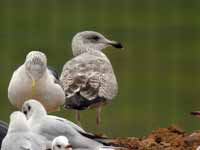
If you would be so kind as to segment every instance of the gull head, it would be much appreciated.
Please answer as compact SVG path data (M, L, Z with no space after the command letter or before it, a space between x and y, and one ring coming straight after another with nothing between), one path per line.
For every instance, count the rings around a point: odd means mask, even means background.
M10 120L8 132L17 132L24 131L29 129L27 124L27 120L25 116L22 112L18 111L13 112L10 116Z
M41 103L39 101L31 99L31 100L26 101L23 105L22 107L22 111L28 120L31 118L34 118L35 116L35 120L36 119L47 114L46 110L45 109Z
M111 46L115 47L116 48L123 48L122 44L118 42L111 40L108 39L101 34L97 32L93 31L84 31L76 34L73 38L72 43L72 47L73 55L76 56L86 52L94 51L95 50L100 51L105 48Z
M32 51L28 53L26 57L25 63L25 67L28 74L31 78L32 80L36 80L40 79L43 75L47 67L47 58L45 54L39 51Z
M52 143L52 150L72 150L72 147L69 143L68 139L64 136L59 136L55 138Z

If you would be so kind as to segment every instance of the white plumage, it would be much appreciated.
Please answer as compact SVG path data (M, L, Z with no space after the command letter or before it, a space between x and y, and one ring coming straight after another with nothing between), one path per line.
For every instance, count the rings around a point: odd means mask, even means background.
M59 136L55 138L52 143L52 150L72 150L72 147L69 142L68 138L64 136ZM114 148L110 147L99 147L97 148L83 148L73 149L74 150L114 150ZM118 149L117 147L116 149Z
M55 138L52 143L52 150L72 150L72 146L69 144L69 140L64 136L59 136Z
M65 100L65 95L63 90L61 86L56 78L53 74L50 69L47 68L47 59L44 53L37 51L32 51L27 55L25 63L18 68L13 74L9 84L8 91L8 97L12 105L16 106L17 108L21 109L21 107L26 100L33 99L31 98L36 99L42 103L47 111L49 112L53 111L57 111L60 107L60 106L64 104Z
M54 139L55 138L62 135L68 137L69 141L73 148L82 148L94 150L94 149L103 147L105 146L101 143L95 140L95 136L86 132L80 127L72 122L66 119L55 116L48 115L42 104L35 100L30 100L25 102L22 108L22 110L27 117L29 126L30 126L33 133L39 134L44 137L48 140L47 144L47 148L51 148L52 147L52 143ZM92 137L94 138L92 140L91 136Z
M18 111L11 114L10 118L10 122L8 132L2 143L2 147L1 150L46 150L46 139L43 137L39 135L32 132L31 131L25 116L24 114Z

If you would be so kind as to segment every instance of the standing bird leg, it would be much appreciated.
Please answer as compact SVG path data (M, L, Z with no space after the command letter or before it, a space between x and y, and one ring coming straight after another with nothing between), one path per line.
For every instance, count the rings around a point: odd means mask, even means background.
M78 110L76 110L75 114L76 112L76 120L79 126L81 126L81 122L80 119L81 121L80 111Z
M34 79L32 79L32 97L36 96L35 95L35 91L36 83Z
M96 124L98 129L99 129L101 121L101 117L102 105L99 105L96 109Z

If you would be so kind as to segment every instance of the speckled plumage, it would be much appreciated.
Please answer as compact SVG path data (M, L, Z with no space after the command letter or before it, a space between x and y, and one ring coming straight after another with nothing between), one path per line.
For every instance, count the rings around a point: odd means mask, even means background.
M95 103L100 103L98 102L106 103L112 100L117 94L118 90L118 86L116 78L111 64L109 60L106 56L101 50L111 45L118 46L122 45L117 42L109 40L99 33L92 31L84 31L76 34L72 41L72 49L74 57L65 64L61 75L60 80L63 86L65 92L66 98L66 107L76 109L85 109L89 107Z
M74 57L65 64L61 75L60 80L65 92L66 100L65 104L65 108L79 110L83 110L89 108L96 108L97 111L96 122L99 127L100 121L100 115L102 106L110 102L117 94L118 90L118 86L116 78L111 64L109 60L106 56L101 50L109 46L112 46L116 48L122 48L122 45L118 42L106 39L102 34L92 31L84 31L78 33L73 37L72 44L72 50ZM78 110L75 117L80 124L80 115Z
M84 98L84 100L92 101L99 97L101 99L107 101L107 100L111 100L117 95L118 87L117 81L110 62L107 58L102 52L98 51L94 52L90 52L84 53L76 57L69 61L64 65L63 72L62 71L61 79L67 99L68 102L69 100L75 96L79 95ZM80 103L78 99L74 99L75 103Z

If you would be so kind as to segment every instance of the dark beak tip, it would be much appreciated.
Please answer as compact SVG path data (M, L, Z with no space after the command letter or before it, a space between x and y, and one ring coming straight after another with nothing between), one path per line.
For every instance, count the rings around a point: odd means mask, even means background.
M117 42L114 46L116 48L123 48L123 45L121 43Z
M114 43L116 44L112 44L113 47L121 49L123 48L123 45L119 42Z
M194 111L195 112L191 112L190 114L196 116L200 116L200 112Z

